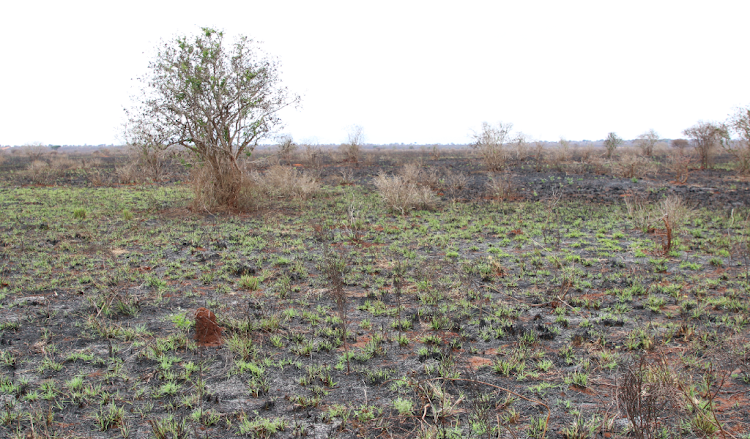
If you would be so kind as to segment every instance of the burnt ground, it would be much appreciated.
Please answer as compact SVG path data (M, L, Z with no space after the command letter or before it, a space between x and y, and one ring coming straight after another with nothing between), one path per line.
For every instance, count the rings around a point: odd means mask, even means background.
M531 159L510 165L513 192L503 201L492 200L485 188L488 175L477 160L457 150L436 158L425 153L381 153L354 165L329 158L316 168L294 159L327 183L312 200L276 200L248 213L214 214L190 211L186 175L176 163L171 178L158 184L94 186L87 172L67 173L42 186L23 172L22 162L6 161L3 175L0 256L0 399L0 430L4 436L79 437L633 437L632 419L641 431L664 429L664 435L748 437L750 375L747 178L725 169L694 170L684 185L665 170L636 180L548 165L539 172ZM461 187L435 184L440 200L434 211L414 211L404 216L385 211L371 182L380 171L393 172L416 159L439 175L464 174ZM681 196L693 212L675 232L672 247L665 249L666 231L656 220L642 228L627 213L622 199L628 195L652 205L672 194ZM225 342L219 347L201 346L195 339L194 314L200 306L214 311ZM340 257L345 307L338 308L325 266ZM629 418L628 400L652 408ZM100 167L112 171L118 157L103 159ZM642 390L633 394L633 376L643 379Z

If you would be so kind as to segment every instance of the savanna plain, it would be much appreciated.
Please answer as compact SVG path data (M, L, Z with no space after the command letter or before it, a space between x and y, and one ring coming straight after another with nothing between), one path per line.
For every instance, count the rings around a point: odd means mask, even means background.
M748 333L750 294L750 179L738 171L730 157L718 155L712 167L702 169L678 148L658 148L646 157L622 147L608 161L601 150L562 145L536 148L518 145L491 164L470 149L435 147L407 150L306 148L258 151L244 164L247 177L242 208L211 209L194 200L189 168L178 154L161 157L155 169L116 149L3 152L0 161L0 436L21 438L191 438L274 437L483 438L750 437L750 337ZM196 314L201 307L204 318L196 329Z

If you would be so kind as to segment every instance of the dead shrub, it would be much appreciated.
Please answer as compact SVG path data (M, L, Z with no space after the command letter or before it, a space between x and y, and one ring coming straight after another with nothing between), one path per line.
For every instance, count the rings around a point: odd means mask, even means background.
M430 210L434 208L435 204L435 199L434 194L430 188L425 186L419 186L411 182L407 181L401 175L389 176L382 172L374 179L374 183L381 197L389 210L405 215L407 211L414 209Z
M135 163L130 162L122 166L115 166L115 174L118 182L122 184L127 184L136 183L140 182L143 177Z
M689 176L691 166L696 162L695 156L687 152L683 149L680 149L675 152L668 155L665 164L668 170L674 173L676 181L681 184L685 184Z
M317 169L322 165L323 152L320 146L306 144L303 151L302 155L305 162L307 164L312 168Z
M141 175L137 178L141 181L151 180L155 182L163 179L167 177L167 173L171 151L163 148L145 147L142 145L128 145L127 150L128 159L132 164L135 170Z
M210 211L216 207L221 206L246 210L255 206L255 194L253 181L241 170L230 166L223 166L219 169L212 169L209 164L198 162L191 167L190 178L190 184L194 193L193 208L203 210ZM220 179L216 178L218 172L222 175Z
M320 190L320 182L312 176L295 168L290 166L274 165L269 168L263 173L256 171L251 172L251 178L260 192L272 197L306 199L315 194Z
M646 231L649 227L652 221L652 206L644 200L636 195L629 194L623 198L623 199L626 206L627 214L634 228Z
M398 175L402 178L404 182L412 184L417 185L423 184L425 179L425 174L420 163L411 162L406 164L398 171Z
M631 153L626 153L622 155L618 161L611 162L611 166L614 173L616 175L623 178L641 178L647 175L652 175L656 173L658 169L657 165L649 158Z
M40 143L36 142L36 143L27 144L20 147L19 151L24 156L31 162L40 160L49 153L52 151L48 148Z
M276 147L280 158L287 161L291 160L292 156L297 149L297 145L295 144L291 135L283 135L278 138L278 143Z
M508 199L515 194L515 188L512 181L512 175L508 173L501 173L499 174L491 175L485 186L487 192L492 200L499 202L502 202Z
M496 127L484 121L480 134L476 132L473 136L475 142L470 146L475 149L480 158L490 171L501 171L506 167L511 155L509 144L513 142L511 132L513 125L509 123L499 123Z
M54 177L55 173L49 163L43 160L34 160L28 165L26 169L28 177L34 182L38 184L48 184Z
M465 173L458 171L455 172L449 169L444 172L443 182L442 186L445 192L449 194L453 198L468 185L468 178Z
M677 231L682 226L692 213L692 209L684 202L682 198L676 195L670 195L658 203L658 209L667 220L669 227L673 231Z
M77 163L75 161L64 155L55 155L55 157L50 160L50 166L55 172L62 173L69 170L73 169L77 167Z

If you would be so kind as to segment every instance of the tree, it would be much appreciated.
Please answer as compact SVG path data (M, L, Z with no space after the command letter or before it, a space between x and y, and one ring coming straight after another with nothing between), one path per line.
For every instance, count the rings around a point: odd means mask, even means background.
M604 145L607 151L606 158L610 159L614 153L615 149L623 143L623 139L617 136L615 132L610 132L604 142Z
M727 122L727 125L730 131L737 136L736 140L721 143L727 151L737 159L739 168L741 172L746 173L750 172L750 106L743 108L738 108L733 115L730 116Z
M636 144L642 151L644 156L649 157L653 156L654 146L660 141L659 135L652 129L651 129L637 137Z
M198 173L193 176L196 198L215 205L236 206L244 178L239 162L243 155L251 153L260 141L268 137L282 125L278 113L281 109L299 102L299 96L290 97L286 88L281 87L277 62L260 52L253 41L242 35L230 44L224 42L224 32L202 27L201 33L194 37L180 36L162 46L149 66L150 75L143 80L145 88L138 104L130 113L129 121L131 125L142 123L164 136L164 145L179 145L193 153Z
M710 122L700 121L693 126L684 130L683 134L692 139L694 146L698 152L701 165L701 169L707 169L711 163L711 154L714 148L718 145L723 145L728 138L728 133L727 129L724 125Z

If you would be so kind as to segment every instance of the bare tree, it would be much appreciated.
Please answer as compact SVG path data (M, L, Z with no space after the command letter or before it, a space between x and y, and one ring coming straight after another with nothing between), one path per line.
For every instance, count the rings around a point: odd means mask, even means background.
M723 142L722 145L730 154L734 156L737 161L740 171L744 173L750 172L750 106L743 108L738 108L734 114L730 116L727 125L730 131L738 137L732 141Z
M165 144L180 145L194 154L202 184L193 186L197 197L218 205L235 206L242 186L242 171L238 161L242 155L251 152L261 140L267 137L282 125L278 113L281 109L299 102L299 97L290 97L286 89L281 87L277 62L259 51L252 40L242 35L230 44L224 42L224 32L202 27L201 33L195 37L181 36L161 46L150 66L150 74L143 80L145 87L136 107L130 111L131 121L140 120L167 136Z
M637 137L636 144L642 151L644 156L649 157L653 155L655 145L659 142L660 138L658 134L654 129L650 129Z
M615 132L610 132L604 142L604 145L607 151L606 158L610 159L614 153L615 149L623 143L623 139L617 136Z
M700 121L693 126L684 130L683 134L691 139L695 148L698 153L702 169L706 169L710 167L712 158L711 155L716 146L723 145L728 139L728 132L725 125L710 122Z

